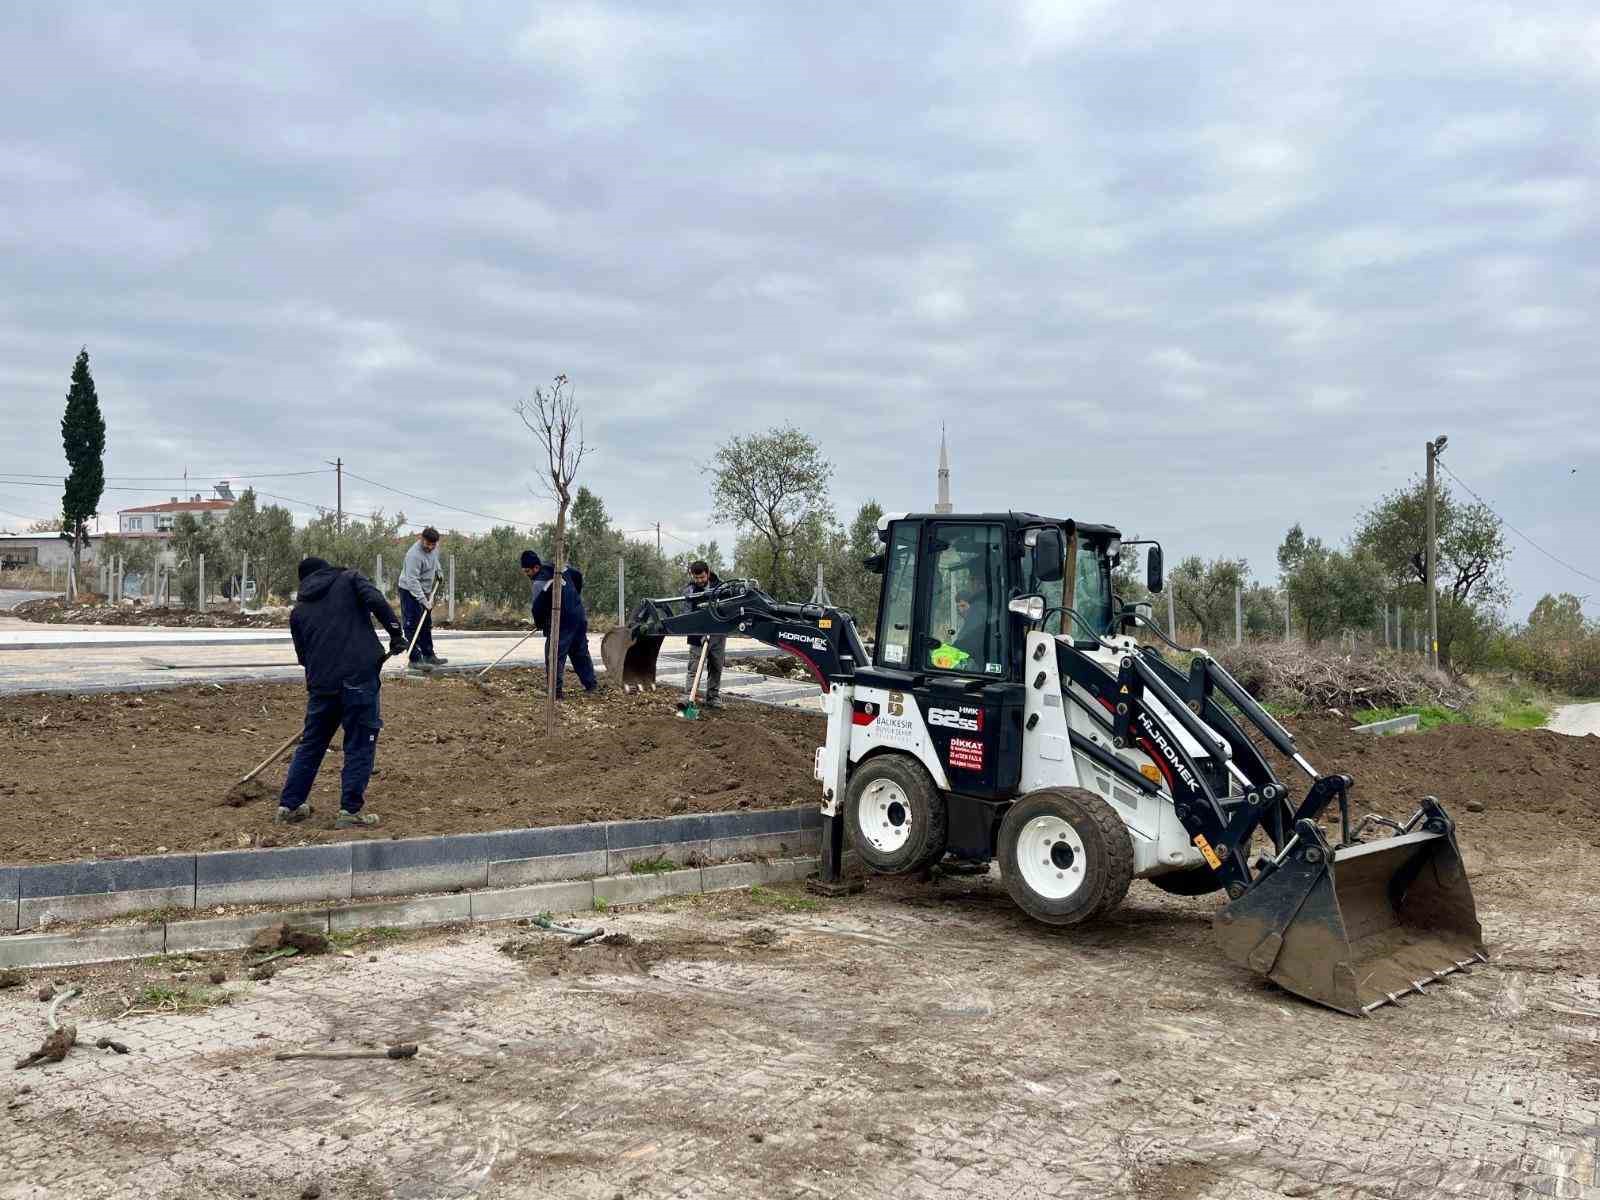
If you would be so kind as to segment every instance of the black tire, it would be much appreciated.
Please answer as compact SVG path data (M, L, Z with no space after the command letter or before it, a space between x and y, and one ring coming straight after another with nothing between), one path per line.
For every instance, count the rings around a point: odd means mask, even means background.
M851 841L864 864L876 873L903 874L924 869L944 856L947 840L947 805L922 765L904 754L889 753L872 758L853 771L846 789L845 814Z
M1030 793L1011 807L1002 823L998 841L998 856L1005 885L1015 902L1034 919L1053 925L1075 925L1116 907L1126 895L1133 876L1133 846L1121 819L1099 795L1076 788L1046 788Z
M1186 897L1202 896L1221 890L1224 886L1219 876L1204 864L1149 877L1148 882L1171 895Z

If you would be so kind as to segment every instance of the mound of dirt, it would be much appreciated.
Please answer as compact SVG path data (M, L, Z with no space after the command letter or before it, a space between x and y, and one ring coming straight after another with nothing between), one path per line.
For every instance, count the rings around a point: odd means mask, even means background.
M1291 725L1303 754L1319 771L1348 773L1357 782L1352 794L1357 813L1374 812L1405 820L1425 795L1437 796L1470 840L1493 828L1495 836L1548 837L1553 825L1578 829L1592 844L1600 844L1600 738L1568 736L1547 731L1514 731L1463 725L1443 726L1429 731L1381 737L1351 732L1346 722L1332 717L1301 718ZM1269 750L1268 756L1279 776L1302 791L1305 777L1290 763ZM1481 813L1467 810L1470 802L1482 805Z
M275 628L287 626L290 609L286 607L268 609L262 612L242 615L237 612L217 609L201 613L191 609L124 604L70 602L58 597L23 602L11 610L11 615L29 622L111 626L218 628Z
M735 701L690 723L675 718L674 689L625 696L615 688L587 696L575 687L560 707L557 736L545 734L541 672L505 671L483 692L462 676L393 682L382 691L383 729L367 800L384 822L377 831L332 830L339 803L340 737L336 736L311 797L314 817L294 827L271 823L288 759L263 772L258 800L238 809L227 805L230 786L303 721L305 693L298 682L206 685L147 693L133 701L123 694L10 696L0 708L0 762L23 766L0 774L0 863L12 863L480 831L816 803L812 758L824 732L820 716Z

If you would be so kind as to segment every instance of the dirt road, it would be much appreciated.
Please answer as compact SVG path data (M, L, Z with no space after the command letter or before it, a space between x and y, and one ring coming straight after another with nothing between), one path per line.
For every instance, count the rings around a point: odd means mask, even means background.
M0 1196L220 1200L297 1195L312 1182L331 1200L560 1197L581 1200L1124 1197L1140 1200L1422 1200L1451 1195L1487 1200L1595 1196L1600 947L1587 934L1600 918L1600 855L1545 848L1469 859L1495 964L1361 1021L1280 994L1220 960L1210 944L1207 900L1175 900L1137 883L1125 907L1095 928L1056 932L1023 919L993 881L869 882L865 896L820 902L795 891L724 894L598 918L637 944L567 949L532 929L470 932L287 966L270 985L232 984L234 1003L205 1013L108 1021L115 986L87 971L79 1038L109 1034L134 1047L126 1059L82 1047L59 1066L5 1074ZM0 997L0 1049L15 1054L38 1043L44 1022L33 977ZM273 1062L276 1050L416 1040L423 1054L413 1062ZM150 969L205 971L206 965L174 961Z
M1575 736L1600 735L1600 702L1562 706L1552 715L1545 728L1558 733Z

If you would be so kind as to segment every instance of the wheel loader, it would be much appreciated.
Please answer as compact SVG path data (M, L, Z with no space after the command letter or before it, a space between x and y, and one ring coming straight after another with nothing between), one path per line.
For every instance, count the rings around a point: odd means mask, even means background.
M1212 928L1224 957L1301 996L1358 1017L1488 959L1451 817L1434 797L1422 797L1404 821L1369 814L1352 827L1350 776L1319 772L1297 748L1293 736L1204 649L1181 650L1153 619L1149 604L1120 602L1111 585L1120 556L1144 544L1149 591L1162 589L1162 549L1156 542L1125 542L1115 527L1008 512L997 514L898 514L880 522L881 549L865 565L881 576L879 612L869 651L851 614L833 606L778 602L752 581L732 581L697 594L646 601L602 642L608 673L628 686L653 686L659 648L669 635L750 636L799 659L822 687L827 735L814 760L824 818L820 884L838 883L847 842L872 872L915 873L947 859L998 866L1006 891L1031 917L1062 927L1095 920L1120 904L1135 878L1180 896L1221 893ZM1247 728L1306 776L1303 792L1277 777Z

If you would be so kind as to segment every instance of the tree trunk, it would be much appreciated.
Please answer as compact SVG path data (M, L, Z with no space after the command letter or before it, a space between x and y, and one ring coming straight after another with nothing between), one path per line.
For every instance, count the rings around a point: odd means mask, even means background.
M553 737L557 730L556 696L558 684L562 677L564 665L559 654L564 576L565 530L568 502L559 502L552 555L551 612L547 648L546 734Z

